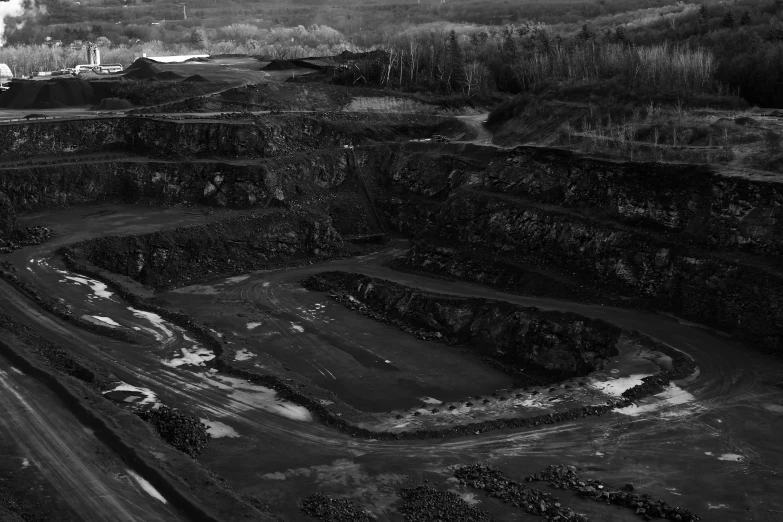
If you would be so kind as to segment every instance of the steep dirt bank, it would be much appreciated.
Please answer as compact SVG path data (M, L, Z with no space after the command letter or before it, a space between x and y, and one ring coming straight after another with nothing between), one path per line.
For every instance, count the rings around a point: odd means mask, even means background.
M253 158L283 156L295 152L356 145L366 143L428 137L443 127L444 122L434 117L418 117L366 118L359 115L344 115L338 118L317 117L303 114L288 114L273 116L258 116L229 119L178 120L150 117L115 117L99 119L60 121L52 120L15 125L0 125L0 150L4 151L4 160L67 155L77 153L108 151L121 151L127 153L156 155L160 157L242 157Z
M250 214L212 223L135 236L110 236L76 243L66 249L69 255L115 273L127 276L155 288L164 288L186 284L210 276L241 273L254 270L276 268L307 261L345 255L346 251L341 237L333 227L328 217L303 211L272 211L256 214Z
M450 343L465 344L477 349L479 354L519 369L523 376L540 372L562 378L586 374L603 367L604 361L618 353L616 346L621 330L603 321L589 319L572 314L546 311L487 299L467 298L430 294L386 280L342 272L325 272L312 277L302 283L308 288L322 291L347 292L354 299L370 308L392 318L401 320L406 326L427 330Z

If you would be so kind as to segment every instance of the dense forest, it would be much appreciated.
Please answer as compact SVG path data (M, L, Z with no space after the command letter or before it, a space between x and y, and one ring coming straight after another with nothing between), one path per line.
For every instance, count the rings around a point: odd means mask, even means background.
M5 19L5 48L0 50L0 61L15 48L60 40L65 46L73 42L94 41L121 54L123 49L173 46L205 49L212 53L239 52L280 58L336 54L345 49L360 52L374 49L385 51L339 75L335 81L346 83L366 82L393 88L475 97L495 93L516 94L556 87L589 85L620 97L655 92L672 92L683 98L701 93L736 94L755 105L783 108L783 17L783 0L733 0L693 3L658 0L613 0L447 1L353 2L349 0L257 2L230 0L217 7L214 0L187 1L188 17L184 19L182 4L169 2L109 0L70 2L62 0L24 0L24 13Z

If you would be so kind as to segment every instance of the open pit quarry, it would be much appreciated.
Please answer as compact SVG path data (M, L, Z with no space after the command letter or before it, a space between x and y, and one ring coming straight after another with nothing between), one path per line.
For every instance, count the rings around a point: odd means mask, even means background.
M232 112L235 104L264 102L257 89L237 88L221 98L197 98L148 110L0 123L0 519L9 521L480 520L780 520L783 515L783 384L783 186L779 178L729 173L698 165L618 162L535 146L496 147L479 116L395 112L317 111L295 103L281 112Z

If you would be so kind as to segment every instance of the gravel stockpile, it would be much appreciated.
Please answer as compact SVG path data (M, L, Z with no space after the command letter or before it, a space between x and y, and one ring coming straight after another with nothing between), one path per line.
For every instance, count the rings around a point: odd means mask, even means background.
M401 489L400 495L404 500L404 505L398 509L409 522L444 522L448 521L473 522L489 522L494 519L486 512L471 506L457 495L451 492L441 491L426 485L421 485L414 487Z
M672 506L664 501L657 500L646 494L632 493L634 486L627 483L622 490L613 489L605 485L600 479L590 480L581 480L574 466L552 465L541 473L537 473L528 477L527 481L548 481L551 487L576 491L584 498L600 502L605 502L634 509L637 514L648 520L659 518L685 522L697 521L701 519L692 512L686 509Z
M196 456L203 450L211 439L206 426L196 417L183 413L177 409L164 406L155 409L139 412L140 417L151 424L164 440L179 450L191 456Z
M546 517L546 520L556 520L562 522L587 522L588 518L584 515L576 513L571 509L563 507L558 499L545 492L505 478L500 471L490 466L481 464L476 464L459 468L454 474L461 484L486 491L490 496L495 497L527 513Z
M320 519L326 522L371 522L375 520L370 514L365 511L356 503L350 499L329 497L320 493L318 493L304 499L302 503L302 511L309 515Z

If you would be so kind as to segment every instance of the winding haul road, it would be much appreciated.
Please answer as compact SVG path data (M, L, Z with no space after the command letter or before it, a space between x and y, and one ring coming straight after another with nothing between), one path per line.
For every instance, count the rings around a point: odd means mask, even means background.
M700 373L680 384L686 400L656 397L633 411L525 430L491 432L459 439L391 442L353 439L313 421L307 411L278 399L268 390L209 371L210 353L191 340L184 331L149 314L140 313L97 282L66 271L53 253L57 246L96 235L136 233L212 219L204 214L157 208L104 206L25 216L29 222L53 227L56 235L52 242L0 257L16 265L18 274L72 305L75 313L136 332L146 339L140 344L128 344L85 331L45 313L6 283L0 281L0 305L7 314L32 326L62 346L101 364L138 392L138 399L186 408L208 421L217 437L199 460L226 479L238 492L256 495L289 520L301 519L296 502L315 491L354 497L384 520L400 520L393 508L399 486L426 478L473 501L472 492L447 481L449 465L488 460L518 479L554 463L574 464L614 485L632 481L637 490L695 511L708 521L781 520L783 512L783 450L779 442L783 427L783 390L777 389L783 363L748 350L719 333L663 315L569 302L505 294L489 288L396 272L383 264L406 247L400 242L377 254L224 280L160 296L173 304L186 306L206 297L215 301L197 310L214 319L222 306L248 309L248 318L225 320L222 328L230 333L231 342L256 360L259 368L279 363L280 352L312 353L313 378L328 380L323 368L348 388L362 376L339 373L342 366L327 344L338 343L359 356L363 350L384 357L387 349L372 340L387 337L389 352L411 342L406 334L356 315L348 328L337 326L348 311L297 285L304 276L324 270L344 270L385 278L433 292L492 298L604 319L626 329L638 330L692 355L699 363ZM19 455L19 469L27 459L40 481L49 501L71 520L172 520L179 516L142 488L119 459L109 453L40 383L3 363L0 367L0 427L5 453ZM638 520L632 511L585 502L561 491L562 502L596 521ZM474 497L500 520L522 520L491 499ZM231 325L249 323L258 310L265 310L264 337ZM0 330L1 342L15 342L12 335ZM265 343L275 346L277 359L265 351ZM4 459L3 479L13 473Z

